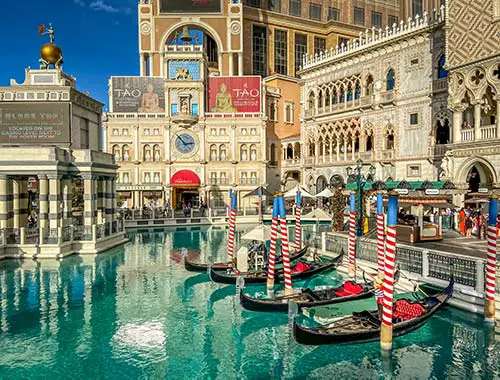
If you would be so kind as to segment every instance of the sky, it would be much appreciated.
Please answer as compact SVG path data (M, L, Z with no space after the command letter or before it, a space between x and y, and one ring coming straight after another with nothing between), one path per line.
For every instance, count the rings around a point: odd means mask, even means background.
M138 0L0 0L0 14L4 15L0 35L0 49L2 57L0 61L0 86L8 86L12 78L21 84L24 80L24 71L26 67L39 68L40 47L49 40L48 35L38 36L38 25L52 23L55 31L55 42L63 51L64 62L63 67L64 72L77 78L77 89L83 92L88 91L89 95L108 105L108 81L111 75L139 75L137 11Z

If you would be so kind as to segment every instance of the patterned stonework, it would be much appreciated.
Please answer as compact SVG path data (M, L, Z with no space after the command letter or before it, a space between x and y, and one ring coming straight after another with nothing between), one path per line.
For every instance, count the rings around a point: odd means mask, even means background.
M494 23L493 6L493 0L449 0L447 14L447 59L449 67L452 68L473 61L499 54L500 38L500 22Z

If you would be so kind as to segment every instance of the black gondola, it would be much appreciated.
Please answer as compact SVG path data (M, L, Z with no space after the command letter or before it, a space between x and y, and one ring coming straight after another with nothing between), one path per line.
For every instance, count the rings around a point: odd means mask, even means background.
M267 282L267 271L260 271L240 273L228 273L220 271L217 271L212 268L210 272L210 276L212 281L220 283L232 284L236 284L237 278L241 277L245 280L245 284L259 284ZM301 272L292 273L292 280L296 281L305 279L324 272L335 269L342 260L342 255L339 256L331 260L323 262L314 262L308 269ZM284 279L284 274L283 267L275 270L275 281L281 281Z
M298 325L294 318L293 331L295 340L301 344L310 345L332 344L365 342L378 340L380 336L380 328L381 322L378 311L363 311L344 318L339 319L327 325L315 328L310 328ZM412 301L408 299L400 299L395 302L393 320L393 337L397 337L411 332L422 326L452 295L454 282L452 277L447 288L437 295L426 297L418 301ZM416 311L421 313L417 315Z
M200 263L189 261L187 256L184 261L184 265L186 270L194 272L206 272L210 264L204 263ZM306 246L299 251L291 255L290 261L294 261L304 256L307 252L309 246ZM215 263L211 265L214 270L219 271L224 271L230 268L231 263ZM281 258L275 263L278 264L282 263Z
M242 290L240 292L240 302L243 308L253 311L267 311L271 312L280 311L286 312L290 301L296 302L299 308L304 307L308 307L319 306L367 298L372 296L374 288L372 283L360 284L351 281L347 281L340 286L335 288L328 288L313 290L308 288L302 289L297 289L295 294L289 295L281 295L265 299L254 298L244 294Z

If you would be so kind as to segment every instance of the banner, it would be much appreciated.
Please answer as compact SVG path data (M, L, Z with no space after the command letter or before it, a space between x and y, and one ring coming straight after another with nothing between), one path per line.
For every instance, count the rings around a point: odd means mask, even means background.
M112 94L113 98L112 105L112 112L147 113L165 113L165 98L164 79L155 77L112 77Z
M221 113L261 112L261 80L260 76L240 76L236 77L210 77L208 86L209 88L209 107L208 112Z
M221 13L221 0L160 0L160 12L163 13Z
M70 103L51 103L17 102L15 103L0 103L0 143L5 144L23 144L70 143Z

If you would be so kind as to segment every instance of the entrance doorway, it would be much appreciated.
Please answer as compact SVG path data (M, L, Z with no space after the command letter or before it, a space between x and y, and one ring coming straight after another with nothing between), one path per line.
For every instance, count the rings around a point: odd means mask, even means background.
M177 209L182 208L183 203L187 205L190 203L192 208L198 208L200 199L199 194L199 187L175 187L173 197L173 207Z

